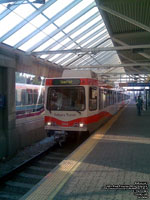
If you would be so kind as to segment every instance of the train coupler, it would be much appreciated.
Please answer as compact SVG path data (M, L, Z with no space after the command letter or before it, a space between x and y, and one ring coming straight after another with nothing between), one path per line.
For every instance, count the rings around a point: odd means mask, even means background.
M66 131L55 131L54 137L54 141L60 145L58 146L62 146L62 142L63 144L66 140L66 138L68 134Z

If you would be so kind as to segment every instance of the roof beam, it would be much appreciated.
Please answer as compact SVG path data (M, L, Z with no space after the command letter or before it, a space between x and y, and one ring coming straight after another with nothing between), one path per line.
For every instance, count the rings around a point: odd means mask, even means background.
M119 39L123 39L126 38L124 39L133 38L140 38L149 37L150 35L150 33L145 31L140 32L142 31L137 31L135 32L127 32L117 33L113 34L113 37Z
M138 27L142 28L142 29L147 31L150 32L150 27L147 26L129 17L127 17L127 16L113 10L100 4L99 3L98 7L103 10L106 11L106 12L111 14L124 20L132 24L137 26Z
M66 68L69 69L76 69L87 68L91 68L89 69L93 68L91 69L100 68L104 68L119 67L125 67L140 66L149 66L150 68L150 63L127 63L123 64L107 64L99 65L89 66L85 66L71 67Z
M122 75L130 76L132 74L128 73L122 72L115 72L117 73L112 72L108 73L110 72L106 73L96 73L101 76L102 75L106 76L109 75L115 76ZM132 72L133 76L134 74ZM142 74L144 74L143 72Z
M140 49L150 49L150 44L146 45L130 45L130 46L128 45L124 46L108 47L91 48L87 48L75 49L62 50L48 51L43 51L33 52L30 54L35 55L39 55L54 54L62 54L73 53L77 54L82 52L85 53L90 53L90 52L94 54L95 54L101 51L110 51L125 50Z
M117 43L123 46L129 46L129 45L118 39L114 37L111 37L112 40ZM150 59L150 55L149 55L145 53L139 52L136 54L138 54L148 59Z

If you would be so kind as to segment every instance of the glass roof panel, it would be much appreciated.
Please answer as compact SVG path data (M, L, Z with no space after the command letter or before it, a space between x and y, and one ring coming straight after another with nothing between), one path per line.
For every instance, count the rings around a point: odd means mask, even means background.
M99 16L97 17L89 23L83 27L79 30L75 32L75 33L70 36L73 38L74 38L81 33L86 30L97 22L100 21L100 17Z
M65 55L64 53L64 56L62 58L57 61L54 61L58 64L60 64L61 61L71 55L72 55L72 53L68 53L68 54Z
M74 59L78 57L77 55L72 54L72 56L70 56L66 59L64 60L66 61L62 61L62 63L60 64L65 65L70 62Z
M44 55L40 56L40 58L44 59L48 56L47 55Z
M49 35L51 33L58 28L55 28L57 27L52 24L50 24L50 25L46 27L46 28L42 30L43 32Z
M88 47L92 47L96 46L100 43L102 42L102 38L100 37L99 39L88 46ZM106 39L110 36L107 34L106 37L103 38Z
M98 26L92 30L88 32L83 36L76 41L76 42L80 43L79 42L83 40L89 36L93 33L100 29L103 25L104 27L104 23L102 23L102 24Z
M52 38L50 39L46 42L41 45L41 46L34 50L35 51L42 51L48 47L55 42Z
M64 33L60 32L54 36L53 39L57 41L59 39L64 36Z
M9 31L14 27L20 22L22 21L22 18L15 14L16 13L11 12L11 13L7 15L4 19L0 21L0 37L2 36Z
M88 12L82 16L77 20L65 28L64 30L67 34L69 32L76 27L89 18L91 18L89 17L96 13L97 10L95 6L94 8L93 8Z
M99 37L97 33L95 36L93 36L82 44L82 46L86 47L84 46L89 47L87 46L91 45L91 41L93 46L95 45L93 45L95 42L95 38L97 43L100 39L101 41L104 40L103 37L102 38L100 34ZM106 31L107 30L104 30L104 34ZM96 38L97 38L97 39L96 40ZM105 37L105 39L106 39L106 38Z
M63 54L58 54L54 55L51 59L48 60L52 61L62 55Z
M57 20L54 22L59 26L60 26L70 19L78 13L85 8L92 2L94 1L92 0L85 0L87 1L82 1L71 9L61 17Z
M24 51L38 51L67 49L84 48L107 46L113 45L112 40L104 41L110 37L106 29L101 16L94 0L46 0L44 4L35 4L29 3L9 8L12 10L7 10L7 4L0 5L0 13L6 10L6 15L0 22L0 33L1 41L9 45L14 46ZM69 66L70 65L83 65L98 64L103 63L109 59L110 63L112 57L112 61L115 59L119 59L118 55L114 56L110 56L111 54L108 52L103 51L95 55L85 52L78 54L69 53L65 54L54 54L37 56L43 59L55 62L55 63ZM29 16L32 16L27 19L25 19ZM22 27L23 23L25 25Z
M70 42L72 41L68 38L66 38L66 39L62 41L59 43L61 46L60 50L61 49L64 49L65 47L65 43L66 45L69 41ZM53 60L54 60L55 55L49 55L48 58L52 58L51 62ZM65 56L62 54L58 54L56 55L60 55L56 57L59 59L59 56L61 59L62 55ZM75 45L73 42L73 47ZM49 49L52 50L52 48ZM71 43L71 45L72 45L72 44ZM68 47L68 46L67 45L67 47ZM55 48L56 48L56 47L55 46Z
M74 43L71 44L64 49L68 49L75 48L76 44Z
M38 28L39 27L47 21L47 20L43 15L39 14L39 15L29 22L32 24L36 27Z
M1 5L0 6L0 13L1 13L7 8L5 6Z
M63 46L59 44L54 47L50 49L52 50L56 50L61 48Z
M49 7L44 11L43 12L47 17L51 18L64 8L72 2L74 0L64 0L66 1L62 0L57 0L54 4Z
M55 62L57 61L58 62L62 61L63 59L69 55L70 54L62 54L58 57L56 58L58 59L53 59L53 56L52 55L48 57L51 59ZM72 46L75 48L78 46L73 43ZM69 47L65 48L66 49ZM61 47L61 49L62 49L62 48ZM64 48L63 47L63 49L64 49Z
M35 36L29 40L27 41L29 42L27 42L18 48L24 51L28 51L28 49L32 47L34 45L39 41L43 39L45 36L45 34L41 32L39 33Z
M70 38L67 38L62 41L61 42L62 45L64 45L70 41L71 41Z
M19 6L12 12L16 12L15 13L23 18L25 18L31 14L35 11L35 8L32 8L34 7L29 4L23 4Z
M5 43L13 46L23 39L25 37L31 33L35 30L37 29L32 25L29 23L28 24L24 26L18 31L11 36L3 42L5 42Z

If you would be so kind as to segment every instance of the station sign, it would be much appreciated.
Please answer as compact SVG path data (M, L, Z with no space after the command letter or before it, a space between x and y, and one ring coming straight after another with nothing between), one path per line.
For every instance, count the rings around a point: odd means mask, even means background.
M140 87L145 87L150 86L150 83L128 83L128 86L132 86L133 87L137 86Z
M144 89L127 89L127 91L144 91Z
M119 83L119 86L122 87L150 87L150 83Z

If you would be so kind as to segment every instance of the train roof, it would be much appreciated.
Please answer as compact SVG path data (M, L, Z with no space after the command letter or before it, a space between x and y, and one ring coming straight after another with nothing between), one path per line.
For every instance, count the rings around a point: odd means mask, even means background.
M19 88L45 88L43 87L45 86L41 85L27 84L21 83L16 83L16 87Z
M94 72L90 70L64 70L62 76L62 78L87 78L98 79L97 74Z

